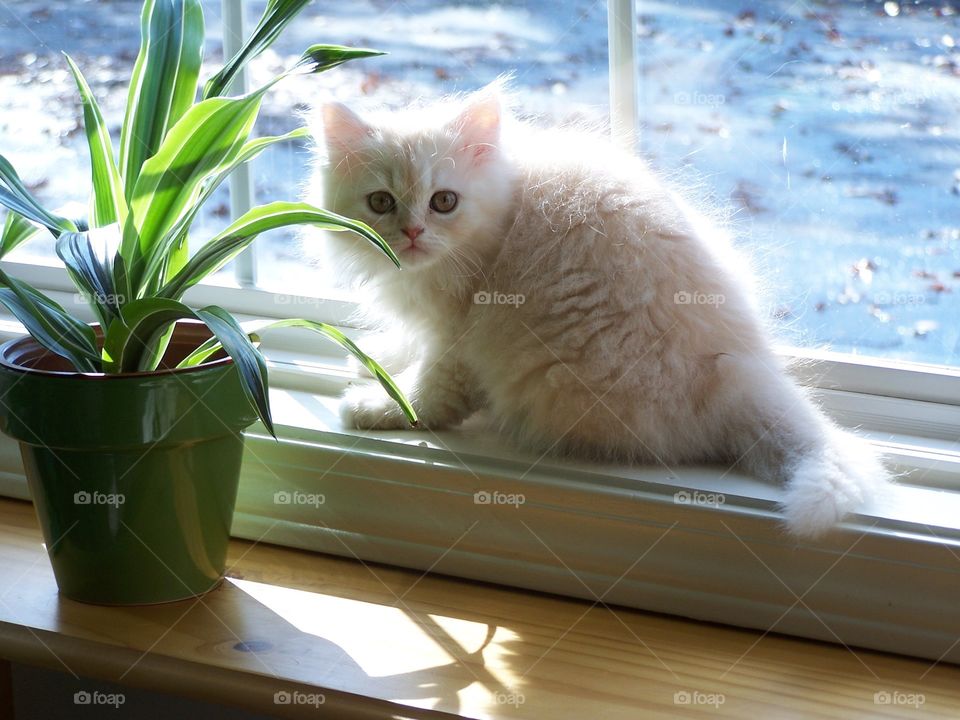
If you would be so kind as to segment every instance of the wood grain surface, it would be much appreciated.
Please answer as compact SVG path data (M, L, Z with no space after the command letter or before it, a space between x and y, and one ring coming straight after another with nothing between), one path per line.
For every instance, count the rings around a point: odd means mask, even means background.
M203 598L157 606L112 608L83 605L59 597L31 504L4 499L0 504L0 657L69 673L215 701L283 717L380 718L428 718L433 717L583 719L722 717L803 718L960 717L960 670L954 666L737 629L419 573L268 545L269 532L261 542L232 541L227 581Z

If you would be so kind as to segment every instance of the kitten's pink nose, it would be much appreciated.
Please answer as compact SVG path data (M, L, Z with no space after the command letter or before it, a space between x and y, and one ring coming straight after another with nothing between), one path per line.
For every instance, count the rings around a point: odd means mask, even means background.
M424 227L408 227L402 229L403 234L407 236L411 241L415 241L424 231Z

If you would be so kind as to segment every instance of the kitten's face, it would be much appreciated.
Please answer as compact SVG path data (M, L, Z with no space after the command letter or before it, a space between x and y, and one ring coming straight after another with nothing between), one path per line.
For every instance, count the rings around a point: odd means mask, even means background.
M415 119L399 113L376 125L367 124L342 105L332 104L324 107L324 131L329 155L324 177L326 207L342 215L364 221L376 229L397 254L404 269L419 271L443 260L470 255L480 245L490 242L509 201L509 183L504 181L498 149L500 116L499 102L495 97L473 102L452 122L424 128L422 115ZM378 257L356 237L345 236L332 239L362 273L379 274L397 270L383 257Z

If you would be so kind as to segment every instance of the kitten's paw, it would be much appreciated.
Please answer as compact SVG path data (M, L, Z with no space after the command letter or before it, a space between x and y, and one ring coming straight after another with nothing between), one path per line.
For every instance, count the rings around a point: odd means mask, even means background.
M398 404L378 386L376 387L351 387L345 394L340 404L340 415L344 426L359 429L379 429L383 430L402 429L409 429L410 425Z

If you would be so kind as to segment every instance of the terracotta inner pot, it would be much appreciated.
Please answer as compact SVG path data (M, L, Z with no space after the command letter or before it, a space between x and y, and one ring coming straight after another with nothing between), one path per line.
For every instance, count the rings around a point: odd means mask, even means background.
M28 336L12 344L3 355L0 362L18 367L49 372L76 373L77 371L68 360L47 350L36 342L33 338ZM202 322L186 320L177 323L175 332L161 361L157 371L172 370L202 343L212 337L210 330ZM227 354L221 349L203 363L203 368L219 362L227 362ZM94 326L98 346L102 347L103 332L100 326Z

